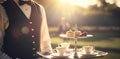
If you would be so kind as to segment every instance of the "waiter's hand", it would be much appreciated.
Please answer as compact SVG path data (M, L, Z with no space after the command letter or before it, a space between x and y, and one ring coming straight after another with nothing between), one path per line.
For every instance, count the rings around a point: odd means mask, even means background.
M52 54L52 50L48 50L50 51L42 52L42 54L47 55L48 55Z

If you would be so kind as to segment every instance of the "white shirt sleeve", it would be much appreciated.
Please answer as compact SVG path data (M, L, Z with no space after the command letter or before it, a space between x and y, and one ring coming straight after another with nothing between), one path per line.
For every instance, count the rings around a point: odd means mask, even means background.
M3 29L7 29L8 25L9 25L8 18L4 9L5 8L0 5L0 16L1 14L0 18L1 16L0 23L1 21L0 25L2 25Z
M0 50L3 43L3 39L5 28L6 30L9 24L8 19L8 18L3 7L0 5Z
M45 10L43 7L43 6L40 5L40 9L42 16L41 29L40 34L41 34L40 38L41 36L41 42L40 47L41 45L41 52L50 52L48 51L52 50L51 43L50 35L49 35L47 22Z
M3 43L3 40L5 29L7 29L8 25L9 25L8 18L3 7L0 5L0 59L12 59L10 57L1 51Z

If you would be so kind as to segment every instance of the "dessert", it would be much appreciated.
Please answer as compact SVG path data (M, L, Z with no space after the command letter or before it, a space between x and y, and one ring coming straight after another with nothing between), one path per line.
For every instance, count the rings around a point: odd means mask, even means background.
M67 37L78 37L87 36L87 32L75 31L67 31L66 33Z
M83 36L87 36L87 32L82 32L80 36L80 37Z
M74 31L75 37L78 37L82 34L81 31Z
M72 31L67 31L66 34L68 37L74 37L74 32Z

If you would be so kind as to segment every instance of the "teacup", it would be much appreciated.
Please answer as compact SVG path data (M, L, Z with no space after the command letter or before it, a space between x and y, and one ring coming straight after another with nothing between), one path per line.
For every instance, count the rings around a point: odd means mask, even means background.
M66 48L64 47L56 47L56 50L59 55L59 56L63 56L66 50Z
M92 46L83 46L82 48L82 52L85 54L92 54L94 51L94 47Z
M70 45L71 44L66 42L64 43L58 44L59 47L66 47L64 48L68 49Z

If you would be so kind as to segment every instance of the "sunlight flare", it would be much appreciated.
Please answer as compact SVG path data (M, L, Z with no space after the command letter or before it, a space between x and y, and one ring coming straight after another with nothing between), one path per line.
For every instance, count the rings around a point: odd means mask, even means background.
M61 3L67 3L72 5L76 5L86 8L90 6L90 5L94 5L97 4L97 0L60 0Z

